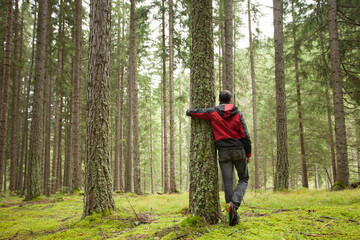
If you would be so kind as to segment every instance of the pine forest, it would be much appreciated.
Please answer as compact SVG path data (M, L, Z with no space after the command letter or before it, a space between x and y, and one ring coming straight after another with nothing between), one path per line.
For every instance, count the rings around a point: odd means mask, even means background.
M0 175L0 212L15 206L62 204L69 206L78 202L77 209L62 211L61 226L26 232L9 227L25 228L18 222L8 226L1 223L9 221L4 211L0 215L0 239L54 239L58 238L101 239L109 238L128 239L222 239L227 238L264 239L309 239L315 237L330 239L357 239L355 230L360 224L360 201L359 197L360 171L360 5L358 0L194 0L2 0L0 4ZM246 121L251 141L252 153L248 164L249 178L244 202L238 210L241 220L237 227L231 228L224 223L224 184L218 161L213 132L209 121L189 117L186 113L188 108L211 108L219 104L219 94L223 89L232 92L232 104L238 107ZM291 201L303 195L303 210L309 214L318 211L316 219L323 218L316 231L289 226L274 230L263 222L264 233L254 232L254 221L259 218L271 218L275 215L300 214ZM332 205L337 201L350 205L343 212L354 210L343 222L340 215L330 215L317 209L316 201ZM170 221L152 233L143 229L157 221ZM109 220L123 222L117 232L107 224ZM176 213L173 220L163 220L164 215ZM89 230L85 229L78 221L87 221ZM67 228L78 232L61 235ZM239 179L234 170L234 187ZM215 226L227 229L223 234ZM77 213L70 216L67 211Z

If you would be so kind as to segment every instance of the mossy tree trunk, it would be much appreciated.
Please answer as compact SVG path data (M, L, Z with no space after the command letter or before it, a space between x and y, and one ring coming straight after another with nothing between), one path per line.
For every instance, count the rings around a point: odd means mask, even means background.
M287 138L287 128L286 105L285 80L284 65L283 40L283 0L273 0L274 26L274 35L275 57L275 75L276 97L276 121L277 143L277 157L275 179L274 186L274 190L288 189L289 185L289 165L288 161Z
M110 75L110 34L111 12L111 0L102 0L100 1L90 0L90 12L89 65L89 76L87 94L87 115L86 119L87 125L86 153L85 170L85 184L84 207L83 218L95 212L100 213L105 213L114 210L115 206L112 189L112 180L110 168L109 131L109 113L110 87L109 83Z
M189 204L190 210L193 215L201 216L207 223L213 224L217 223L220 216L219 194L218 181L218 172L215 145L214 138L210 122L197 119L192 119L191 128L190 167L190 185ZM212 15L212 0L200 0L198 1L191 1L191 13L192 25L191 32L192 40L191 63L191 102L193 108L213 107L215 103L214 90L214 63L213 40Z

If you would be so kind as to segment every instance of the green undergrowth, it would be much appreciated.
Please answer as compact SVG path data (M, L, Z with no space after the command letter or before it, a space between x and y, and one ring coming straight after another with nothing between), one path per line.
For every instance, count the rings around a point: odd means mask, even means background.
M222 210L222 217L217 225L208 225L202 218L188 214L188 193L155 195L115 194L116 211L109 215L94 214L81 220L83 208L83 196L79 193L64 195L58 194L48 198L42 197L30 202L26 202L19 198L12 196L0 197L0 239L360 239L360 189L336 191L319 191L302 189L301 190L276 193L269 191L247 192L242 205L239 210L241 221L238 226L232 227L225 224L225 211ZM224 197L222 192L221 197L222 202ZM222 203L222 209L226 206Z

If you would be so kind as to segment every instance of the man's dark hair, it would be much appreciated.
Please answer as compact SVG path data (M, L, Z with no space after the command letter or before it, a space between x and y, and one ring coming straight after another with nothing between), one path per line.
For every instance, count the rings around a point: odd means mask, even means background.
M225 90L224 90L220 92L219 97L220 104L225 104L229 103L232 98L232 96L230 92L231 91Z

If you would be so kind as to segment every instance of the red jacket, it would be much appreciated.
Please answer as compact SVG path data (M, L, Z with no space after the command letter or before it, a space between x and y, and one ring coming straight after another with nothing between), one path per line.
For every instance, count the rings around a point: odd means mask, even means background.
M251 156L251 143L250 138L245 121L242 114L237 107L232 104L221 104L213 108L188 109L186 113L188 115L200 119L210 120L212 127L215 139L216 148L221 151L227 149L240 149L244 148L246 153L247 158Z

